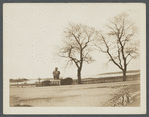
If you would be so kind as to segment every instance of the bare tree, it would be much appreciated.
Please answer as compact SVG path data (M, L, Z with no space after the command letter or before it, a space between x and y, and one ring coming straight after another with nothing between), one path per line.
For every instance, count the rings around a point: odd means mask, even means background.
M109 58L108 64L109 62L113 62L118 68L122 70L123 74L123 81L126 81L126 77L127 67L131 60L136 58L139 54L139 41L135 38L133 38L137 32L137 29L134 23L127 18L129 18L127 14L123 13L122 13L112 19L108 25L106 26L107 30L108 31L104 33L100 31L101 32L96 32L96 36L95 47L100 51L107 54Z
M90 47L90 43L91 43L94 31L95 31L94 28L87 27L86 25L76 24L69 24L68 28L64 31L65 37L64 41L64 45L60 48L59 52L59 56L67 58L67 63L66 67L68 64L72 64L74 63L76 65L77 69L78 84L81 84L81 72L83 64L83 62L87 62L88 63L93 62L93 59L90 53L93 50Z

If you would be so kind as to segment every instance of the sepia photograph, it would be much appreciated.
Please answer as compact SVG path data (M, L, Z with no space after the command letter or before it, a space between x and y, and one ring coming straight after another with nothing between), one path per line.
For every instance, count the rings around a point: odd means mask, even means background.
M3 6L3 106L4 114L145 114L146 112L146 5L142 3L5 3Z

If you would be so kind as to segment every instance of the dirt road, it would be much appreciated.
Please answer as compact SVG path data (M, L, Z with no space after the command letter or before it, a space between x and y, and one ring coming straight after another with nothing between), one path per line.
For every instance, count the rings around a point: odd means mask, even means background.
M133 103L126 105L129 106L139 106L140 104L140 81L127 81L125 82L106 83L94 84L75 85L61 86L57 86L37 87L26 87L22 88L14 87L10 87L10 106L12 107L16 106L29 107L94 107L113 106L111 103L111 100L113 104L113 100L118 99L120 96L126 94L124 93L131 94L136 92L137 96L138 97L133 99L137 102L136 104L133 100Z

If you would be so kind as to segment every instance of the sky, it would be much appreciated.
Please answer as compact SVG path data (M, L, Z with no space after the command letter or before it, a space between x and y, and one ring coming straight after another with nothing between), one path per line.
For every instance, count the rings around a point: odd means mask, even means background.
M109 3L101 4L97 4L92 3L88 4L80 4L56 3L58 4L52 3L5 3L3 6L3 40L4 74L5 78L27 78L31 79L42 78L51 78L53 77L52 73L57 66L61 72L60 76L64 78L67 77L77 78L77 71L76 66L72 66L65 68L66 63L65 63L63 58L57 57L55 53L57 52L57 46L60 47L64 38L64 30L68 27L68 23L73 23L77 24L81 23L90 27L94 27L95 29L100 30L107 24L110 19L123 12L128 13L133 22L137 25L138 29L140 26L140 4L107 4ZM103 73L107 72L120 71L115 65L111 64L110 63L107 67L103 64L107 62L104 54L97 52L94 56L96 61L90 64L84 64L82 71L82 77ZM140 69L140 63L139 58L133 61L128 65L128 70L134 70Z

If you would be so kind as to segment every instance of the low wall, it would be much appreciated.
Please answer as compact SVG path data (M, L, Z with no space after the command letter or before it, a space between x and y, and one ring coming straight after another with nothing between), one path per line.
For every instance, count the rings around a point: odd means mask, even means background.
M115 77L111 77L97 78L93 78L88 80L86 79L87 80L82 80L81 83L86 84L90 84L99 83L103 83L116 82L122 82L123 80L123 76L117 76ZM140 74L135 74L137 75L127 75L126 81L128 81L139 80L140 78Z
M50 80L52 85L60 85L61 83L60 82L62 81L58 80Z
M118 82L122 82L123 80L123 76L117 76L113 77L110 77L96 78L82 79L81 83L84 84L92 84L103 83ZM134 75L127 75L126 81L130 81L139 80L140 78L140 74L136 74ZM19 86L17 87L22 86L32 86L36 84L10 84L10 86ZM60 85L60 81L56 80L55 79L52 83L51 81L52 85ZM72 86L73 85L79 84L77 82L77 81L78 80L73 80Z

